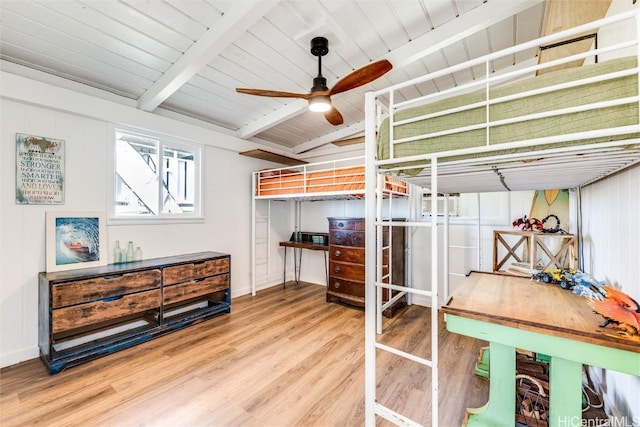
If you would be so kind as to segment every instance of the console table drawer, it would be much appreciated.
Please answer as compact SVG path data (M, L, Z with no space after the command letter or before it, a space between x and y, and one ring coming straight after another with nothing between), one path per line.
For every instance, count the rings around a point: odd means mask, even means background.
M52 317L52 332L54 334L131 315L147 311L147 310L159 308L161 304L161 292L159 288L154 290L147 291L121 296L109 297L102 300L53 310Z
M164 289L163 302L166 305L183 301L209 294L229 288L229 274L223 274L199 280L169 286Z
M192 280L229 272L230 271L229 258L221 258L202 262L185 264L167 267L163 268L163 282L165 286Z
M51 290L52 296L52 308L59 308L89 302L102 300L106 298L114 297L156 288L160 288L161 274L159 269L150 270L109 275L63 283L53 285Z

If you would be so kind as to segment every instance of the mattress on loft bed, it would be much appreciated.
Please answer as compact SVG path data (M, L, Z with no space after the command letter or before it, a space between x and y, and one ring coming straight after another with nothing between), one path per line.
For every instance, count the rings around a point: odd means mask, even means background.
M298 195L340 192L354 192L362 196L365 189L365 166L355 166L304 172L293 170L283 169L260 171L256 191L256 196ZM407 194L407 182L385 175L385 189L396 193Z
M499 145L505 143L639 124L638 102L621 105L495 126L490 127L489 145ZM497 103L489 106L490 120L495 121L604 101L613 100L638 95L637 74L628 76ZM636 57L625 57L577 68L565 69L490 88L490 98L494 99L527 91L637 67ZM486 130L482 128L445 135L429 137L395 145L393 157L398 158L461 149L486 146ZM486 106L471 109L400 125L394 126L394 140L448 130L486 122ZM398 111L394 115L394 122L481 102L485 99L485 91L482 90ZM542 149L633 138L640 136L638 133L539 145L518 149L495 149L490 155L515 153L521 151L536 151ZM381 123L378 133L377 150L379 160L389 159L389 117ZM488 154L476 153L472 155L451 157L442 160L454 160L462 158L480 157ZM403 171L411 176L420 170L411 169Z

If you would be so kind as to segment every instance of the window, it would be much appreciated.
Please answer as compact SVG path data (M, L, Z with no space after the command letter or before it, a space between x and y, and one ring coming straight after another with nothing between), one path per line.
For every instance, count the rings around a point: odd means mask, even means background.
M113 186L110 219L145 219L162 220L169 219L201 219L200 186L200 166L201 148L195 144L175 141L161 136L144 135L116 128L113 155L113 177L111 181Z
M459 194L449 196L447 205L448 209L448 216L458 216L459 202ZM422 205L422 216L431 216L432 203L432 199L431 194L423 194ZM436 199L438 216L445 216L445 202L446 200L444 196L437 196Z

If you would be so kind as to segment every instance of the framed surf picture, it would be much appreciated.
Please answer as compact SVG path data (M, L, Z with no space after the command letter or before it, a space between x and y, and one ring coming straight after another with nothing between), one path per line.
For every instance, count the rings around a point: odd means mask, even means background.
M46 272L51 272L84 268L107 265L107 256L106 218L104 212L59 212L46 212Z

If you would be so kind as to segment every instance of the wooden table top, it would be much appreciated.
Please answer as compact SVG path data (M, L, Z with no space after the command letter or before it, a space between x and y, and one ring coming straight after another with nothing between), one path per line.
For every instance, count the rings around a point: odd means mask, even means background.
M301 248L303 249L329 251L329 246L316 243L308 242L283 241L279 243L279 246L286 247Z
M599 327L604 317L594 313L584 297L579 296L554 284L545 284L525 278L502 274L471 272L455 290L449 303L442 308L442 312L516 328L640 353L640 343L620 338L604 335L614 331L611 326L604 328Z

